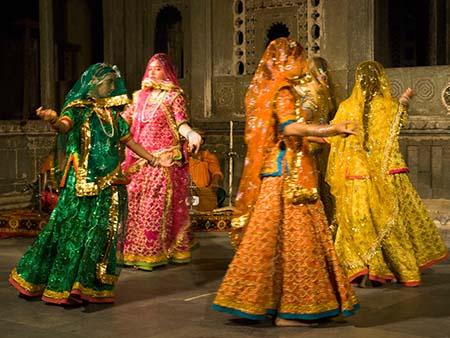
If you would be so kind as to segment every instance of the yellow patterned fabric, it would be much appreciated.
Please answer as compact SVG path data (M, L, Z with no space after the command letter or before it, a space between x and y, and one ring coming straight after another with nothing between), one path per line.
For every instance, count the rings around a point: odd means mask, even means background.
M327 174L327 179L336 201L336 219L337 225L335 245L338 256L350 280L354 280L363 275L368 275L370 279L382 282L394 279L410 287L420 284L420 270L446 257L447 249L438 230L430 218L423 203L406 175L408 170L399 150L398 136L401 126L406 120L406 109L391 97L389 83L382 66L378 62L366 61L357 67L355 84L351 96L340 105L333 123L349 120L357 122L361 128L357 136L335 137L330 140L331 146Z
M350 314L358 307L357 300L345 275L338 262L325 216L320 201L310 204L290 204L285 201L283 192L285 177L267 177L262 180L261 189L242 240L218 292L213 307L214 309L251 319L263 319L266 314L271 314L288 319L301 319L310 320L338 315L339 313Z

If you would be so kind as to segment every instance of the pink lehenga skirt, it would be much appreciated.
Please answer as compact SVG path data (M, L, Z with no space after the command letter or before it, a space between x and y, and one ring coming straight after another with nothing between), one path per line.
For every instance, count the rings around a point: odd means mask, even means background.
M186 199L188 195L188 169L187 165L179 167L175 166L168 168L154 167L146 165L130 176L131 182L127 187L128 193L128 221L127 232L124 250L124 264L146 270L152 270L153 267L168 264L169 262L182 263L189 262L191 258L189 244L189 214Z

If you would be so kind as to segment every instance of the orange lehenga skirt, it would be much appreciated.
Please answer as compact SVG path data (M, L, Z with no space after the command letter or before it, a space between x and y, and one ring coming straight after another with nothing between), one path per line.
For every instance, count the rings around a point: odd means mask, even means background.
M331 235L321 202L296 205L285 203L283 196L283 177L265 177L262 182L260 193L240 244L221 285L213 305L213 309L250 319L262 319L268 314L288 319L312 320L340 315L351 315L359 306L355 295L338 261Z

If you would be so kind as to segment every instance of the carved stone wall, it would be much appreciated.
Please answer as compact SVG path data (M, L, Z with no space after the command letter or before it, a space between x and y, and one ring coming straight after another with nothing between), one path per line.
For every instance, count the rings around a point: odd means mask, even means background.
M20 122L12 121L2 121L0 124L0 157L2 161L0 168L0 194L15 192L21 192L36 179L40 165L49 152L53 144L53 140L55 133L51 131L47 125L39 121L30 121L23 126Z
M275 25L280 24L287 28L291 37L301 42L304 46L308 46L308 0L302 0L234 0L231 6L233 24L229 26L233 31L233 39L228 49L233 52L229 57L232 61L229 65L230 72L225 73L216 71L217 64L213 64L212 93L212 112L210 118L221 121L226 121L231 119L244 120L244 96L260 58L268 42L267 32ZM218 39L222 39L222 34L214 34L213 39L214 46Z

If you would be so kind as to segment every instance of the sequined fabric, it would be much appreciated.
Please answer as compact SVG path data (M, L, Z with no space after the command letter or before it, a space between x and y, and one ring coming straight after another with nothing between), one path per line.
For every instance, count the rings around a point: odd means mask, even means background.
M290 80L294 89L301 98L301 110L302 116L306 122L317 124L327 124L334 111L334 103L329 86L321 83L314 78L312 74L309 73L297 79ZM309 141L308 150L314 157L317 170L318 180L318 188L321 200L324 206L325 213L330 224L334 222L334 211L335 207L333 198L329 186L325 180L330 146L325 139L315 138L315 141Z
M232 240L236 239L237 250L224 278L213 304L213 309L251 319L263 319L267 313L288 319L303 319L310 320L339 315L340 313L351 314L358 308L357 300L348 281L337 260L327 222L317 191L317 178L314 160L308 149L308 145L302 138L284 135L283 130L289 123L303 123L299 108L301 102L286 77L293 75L292 69L301 74L303 59L299 45L291 40L282 38L272 41L264 54L247 95L246 108L247 118L246 137L248 148L243 176L241 180L237 204L239 208L232 223L235 228L243 230L239 236L232 235ZM264 92L258 94L258 88Z
M340 313L351 314L358 307L356 298L338 261L321 203L293 205L285 202L283 195L284 177L268 177L263 179L260 193L256 202L253 213L247 226L241 243L227 271L214 302L213 309L251 319L263 319L266 314L273 314L286 319L304 319L309 320L335 316Z
M358 66L355 85L351 97L340 105L334 122L349 120L359 123L361 130L358 135L346 138L338 137L331 139L332 147L328 167L327 178L336 199L336 218L338 226L335 241L335 246L340 260L351 281L363 275L368 275L370 279L382 282L394 279L408 286L415 286L421 283L420 270L433 264L447 257L447 249L438 230L430 218L423 203L406 175L408 170L399 150L398 136L401 125L407 119L405 107L400 106L391 96L389 83L381 65L375 62L369 61Z
M114 302L114 285L117 280L119 272L117 265L121 259L121 238L126 215L126 189L119 181L111 180L99 189L95 195L89 194L85 195L77 191L79 168L74 158L82 158L87 155L86 170L86 184L95 184L99 178L103 177L114 171L120 163L120 139L129 135L129 128L114 109L109 110L114 124L109 125L94 113L92 107L84 106L67 110L62 114L74 121L72 130L68 132L66 151L68 155L64 183L57 205L52 213L48 223L11 273L9 282L21 293L27 296L38 297L49 303L66 304L81 300L92 302ZM82 145L82 138L90 140L85 149ZM87 138L85 134L88 130L91 136Z
M147 270L152 270L154 266L164 265L170 262L183 263L190 261L189 234L189 215L186 200L188 193L188 166L184 144L178 132L178 126L187 121L185 100L181 90L176 83L166 84L162 86L153 84L149 87L146 75L144 75L143 88L134 94L133 103L123 116L132 123L131 130L136 141L156 157L166 153L171 153L175 164L168 168L150 166L128 151L123 165L131 181L127 188L129 196L129 210L127 231L124 255L125 264ZM175 74L169 78L176 79ZM165 69L170 73L170 69Z

